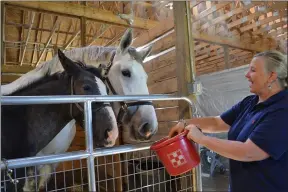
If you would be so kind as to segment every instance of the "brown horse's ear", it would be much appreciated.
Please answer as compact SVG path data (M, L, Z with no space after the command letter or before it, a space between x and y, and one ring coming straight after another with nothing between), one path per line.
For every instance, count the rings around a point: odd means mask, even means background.
M77 64L67 57L65 55L59 48L58 51L58 57L60 62L64 69L69 75L74 76L78 76L81 70L81 69Z

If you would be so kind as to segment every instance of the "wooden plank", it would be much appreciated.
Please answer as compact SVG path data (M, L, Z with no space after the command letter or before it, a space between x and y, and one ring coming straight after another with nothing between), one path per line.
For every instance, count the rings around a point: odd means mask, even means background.
M171 79L157 83L153 84L154 85L148 86L148 87L150 94L166 94L173 93L177 91L178 91L177 86L177 78L173 78Z
M276 3L271 5L268 9L264 10L261 10L247 16L243 17L242 18L232 22L228 24L227 25L228 29L233 28L231 27L236 27L236 26L252 20L255 19L255 18L267 13L267 12L274 11L278 11L283 9L283 6L279 6L279 2ZM221 31L216 32L218 33Z
M259 30L255 31L252 32L253 35L257 35L263 33L271 31L273 29L277 29L278 27L282 27L286 25L286 22L284 21L280 21L279 23L271 24L273 25L268 25L265 27L260 28Z
M153 48L151 54L152 55L159 53L162 51L163 51L169 48L174 46L175 44L175 32L173 32L162 39L158 41L153 44Z
M276 31L276 30L270 33L268 33L268 36L272 37L277 36L283 33L287 32L287 26L286 28L282 28Z
M171 65L174 63L175 63L176 52L174 51L172 51L168 54L166 54L155 59L153 61L152 71L159 69L166 66Z
M201 19L210 14L226 6L232 2L222 2L224 3L219 3L215 5L210 8L203 11L199 14L197 16L193 16L192 18L192 22L196 22L197 20Z
M249 25L247 25L243 27L240 28L241 33L242 32L245 32L246 31L254 28L265 24L270 22L281 18L285 16L287 16L287 12L285 13L278 13L278 16L276 13L275 16L272 16L262 20L256 22Z
M108 23L113 24L121 25L127 27L130 25L127 22L123 20L115 14L110 11L103 10L99 9L96 9L93 7L86 6L78 4L74 4L69 2L51 2L38 1L40 2L32 1L28 2L18 1L12 1L8 2L5 2L9 5L20 6L26 8L36 9L38 11L47 11L53 13L63 14L72 16L81 17L85 17L86 19L90 19ZM132 26L136 28L145 29L149 29L159 24L159 22L157 21L146 19L141 18L137 17L133 17L134 22L133 22Z
M169 65L154 71L150 73L149 74L148 81L148 85L151 85L158 82L167 80L176 77L176 65L174 64L170 65Z
M14 81L20 77L22 75L16 74L1 74L1 84L6 83L4 84L9 83L10 83Z
M159 108L173 107L178 106L178 101L174 101L174 100L172 101L153 101L153 104L156 109ZM178 93L174 94L177 95L177 94Z
M147 31L144 32L136 38L135 39L133 42L132 46L138 47L148 43L149 42L153 39L155 39L165 33L174 28L174 18L172 17L170 17L162 21L159 24L152 28Z
M224 21L233 16L234 15L241 13L246 10L251 8L252 7L256 6L256 5L260 3L250 3L249 5L242 7L232 10L231 11L226 13L226 14L220 16L210 21L210 20L205 23L205 24L201 26L201 30L203 30L216 24L222 21Z
M18 65L1 65L1 72L4 73L19 73L24 74L34 69L34 67L25 65L20 66Z
M0 2L0 6L1 14L0 12L1 21L0 26L1 24L1 28L0 31L1 29L0 41L1 43L0 48L1 70L2 73L2 67L5 62L6 62L6 52L4 40L6 34L5 33L4 21L6 21L6 16L5 18L6 14L5 11L6 11L5 7L4 2Z
M177 107L173 108L171 108L156 110L156 112L157 118L159 122L164 121L174 121L179 119L179 108Z
M249 51L256 51L261 52L265 50L269 50L270 49L269 45L266 45L260 46L257 44L250 44L242 43L241 41L231 38L220 38L219 36L215 36L209 35L202 33L193 31L193 36L194 40L203 41L205 41L214 44L223 45L221 46L226 45L230 47L235 48L241 49Z

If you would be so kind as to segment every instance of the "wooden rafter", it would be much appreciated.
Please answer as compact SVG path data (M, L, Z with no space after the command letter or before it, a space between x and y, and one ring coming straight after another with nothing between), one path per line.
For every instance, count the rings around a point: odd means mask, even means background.
M43 50L40 55L36 64L37 67L40 62L42 58L42 57L44 54L52 39L53 35L54 35L56 30L59 26L59 24L60 20L58 16L56 16L56 19L50 33L50 35L47 41Z
M268 25L265 27L260 28L259 30L251 32L254 34L252 35L255 35L271 31L271 30L276 29L279 27L282 27L287 24L286 23L285 21L280 21L279 23L271 24L273 25Z
M231 17L237 14L242 13L242 12L251 8L256 5L258 5L254 3L252 4L251 2L250 4L244 7L242 7L238 8L226 13L221 16L214 19L210 21L209 19L208 22L201 26L201 30L203 30L214 25L216 25L216 24L226 20Z
M100 34L96 34L92 39L92 41L87 45L90 46L100 37L109 29L111 28L111 25L103 25L105 26L102 25L99 31L100 31Z
M19 41L24 41L24 31L25 33L24 28L25 30L24 26L25 25L23 25L20 32L20 36ZM22 10L22 24L25 24L25 10ZM18 59L20 63L21 61L21 57L22 59L21 55L22 51L22 47L21 47L18 52L19 56Z
M31 15L31 17L29 25L29 30L28 30L25 42L24 47L22 54L22 58L20 63L20 67L23 63L24 59L27 45L28 40L29 40L31 29L33 25L35 16L35 12L32 12Z
M203 11L199 14L196 16L192 16L192 22L195 22L199 20L205 18L203 17L207 16L212 13L226 6L232 2L222 2L224 3L219 3Z
M77 37L80 33L81 31L82 30L78 30L70 39L63 47L64 50L66 50L72 43Z
M103 46L107 46L111 45L120 39L125 32L125 29L124 31L117 34L108 42Z
M18 1L9 1L11 2L7 2L7 4L17 6L24 8L28 8L33 9L36 11L47 11L51 13L64 14L71 16L82 17L93 20L112 24L117 25L126 26L124 27L131 26L121 19L121 18L109 11L99 10L95 11L95 8L77 4L75 4L67 2L51 2L53 1L48 2L40 1L36 2L30 1L31 2L24 1L26 2ZM143 29L149 29L159 24L159 22L157 21L150 20L144 19L137 17L133 17L134 21L132 25L132 27Z
M287 12L283 12L285 13L281 12L280 13L278 12L274 12L275 14L275 16L272 16L256 22L252 24L248 25L245 26L240 28L240 31L243 32L254 28L265 24L270 22L281 18L287 16Z

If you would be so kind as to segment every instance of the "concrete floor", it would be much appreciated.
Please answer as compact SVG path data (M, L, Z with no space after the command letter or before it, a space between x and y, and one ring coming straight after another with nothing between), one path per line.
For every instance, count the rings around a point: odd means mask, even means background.
M228 191L229 179L228 173L223 175L219 174L216 174L212 177L209 176L209 174L203 174L202 179L202 186L203 192L214 191L220 192L224 192Z

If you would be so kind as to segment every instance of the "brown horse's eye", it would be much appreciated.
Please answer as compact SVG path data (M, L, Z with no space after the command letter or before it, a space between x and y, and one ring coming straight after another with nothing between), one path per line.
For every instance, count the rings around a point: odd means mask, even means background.
M84 91L90 91L91 90L91 86L89 85L84 85L83 88Z

